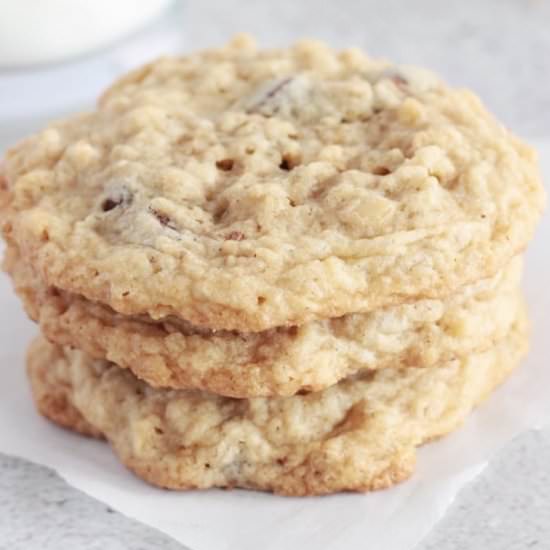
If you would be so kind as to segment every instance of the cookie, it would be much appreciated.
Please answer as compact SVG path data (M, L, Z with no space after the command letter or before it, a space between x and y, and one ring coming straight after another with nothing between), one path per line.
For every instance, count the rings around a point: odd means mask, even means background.
M487 351L431 368L386 369L351 377L321 392L283 398L234 399L197 391L152 389L129 372L105 361L94 360L80 351L55 346L41 339L34 344L29 354L29 370L31 378L50 368L63 373L66 383L45 388L46 393L71 391L66 403L72 403L86 421L104 434L124 464L145 480L161 487L180 489L220 487L239 487L265 490L287 495L311 495L345 491L366 491L388 487L410 475L414 468L416 446L445 434L459 426L473 407L487 396L517 366L527 347L525 319L522 315L507 337Z
M0 160L0 215L3 209L9 201L9 197L7 180L4 174L3 169L3 164Z
M127 75L104 94L95 111L54 124L6 152L5 171L9 198L2 231L51 286L100 302L125 315L147 315L156 320L172 315L206 328L255 332L371 310L413 299L438 298L495 273L527 245L545 201L534 152L495 120L470 91L452 89L427 72L374 61L357 50L335 51L318 42L304 41L286 49L258 50L248 38L239 37L224 47L157 61Z
M37 340L30 348L27 355L27 372L35 404L41 414L58 425L88 436L102 438L102 433L89 423L85 419L73 403L72 387L66 365L59 361L59 349L43 340Z
M290 395L300 392L321 390L358 371L401 366L429 367L451 359L487 349L508 332L522 303L519 289L522 261L519 256L503 271L491 279L480 281L443 300L426 300L389 307L369 313L351 314L340 318L311 322L298 327L274 329L258 333L238 333L200 329L175 318L160 321L122 316L106 307L56 289L47 289L13 250L8 250L5 264L31 318L37 320L45 337L58 344L74 346L99 359L106 359L130 370L154 387L202 389L233 397L248 397Z

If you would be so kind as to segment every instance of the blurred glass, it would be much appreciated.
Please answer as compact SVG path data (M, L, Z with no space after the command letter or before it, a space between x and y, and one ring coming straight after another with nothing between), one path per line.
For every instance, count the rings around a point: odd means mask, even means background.
M0 150L24 135L44 125L48 120L91 107L99 94L118 76L131 69L160 55L179 52L182 47L182 2L168 0L0 0Z

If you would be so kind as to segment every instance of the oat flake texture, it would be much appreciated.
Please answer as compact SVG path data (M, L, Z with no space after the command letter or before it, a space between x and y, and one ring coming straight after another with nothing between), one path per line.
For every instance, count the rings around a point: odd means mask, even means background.
M9 269L15 287L30 317L38 322L42 332L50 341L79 348L95 358L105 359L130 370L153 387L202 389L226 396L247 397L290 395L300 392L322 390L357 372L399 367L432 367L455 358L487 350L508 333L524 302L518 289L523 259L518 257L494 278L480 281L443 300L429 299L391 306L368 313L350 314L339 318L310 322L298 327L273 329L257 333L238 333L200 329L172 317L157 322L141 317L124 317L106 307L54 289L45 288L13 250L8 250L5 265Z
M266 490L288 495L313 495L347 490L362 491L385 488L408 477L414 469L416 447L458 427L474 406L484 399L517 366L527 347L525 314L522 310L508 335L489 350L431 368L385 369L344 380L321 392L284 398L233 399L196 391L154 389L141 382L129 371L103 361L95 361L80 351L60 348L39 338L29 350L28 370L36 402L42 413L56 422L95 435L101 432L111 444L123 463L148 482L172 489L223 487L241 487ZM59 405L52 412L51 403Z

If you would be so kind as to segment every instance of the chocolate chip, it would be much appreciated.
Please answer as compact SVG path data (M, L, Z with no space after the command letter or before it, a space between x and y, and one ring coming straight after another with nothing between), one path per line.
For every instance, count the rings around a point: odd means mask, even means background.
M149 211L157 220L161 225L169 228L175 230L177 229L175 222L170 218L168 214L155 209L149 206Z
M129 206L133 200L133 194L125 185L115 184L107 188L106 196L101 203L101 208L103 212L108 212L120 206Z
M377 166L373 168L372 172L374 175L378 175L383 176L387 175L391 173L391 170L386 167L382 166Z
M54 297L60 297L61 295L61 293L59 289L55 287L50 287L48 293L50 295Z
M296 337L298 333L298 327L296 326L290 326L287 331L290 336L292 337Z
M300 164L301 160L299 156L295 154L287 153L283 153L281 163L279 164L279 168L286 171L290 171L291 170Z
M107 212L112 210L121 204L122 202L121 200L117 200L110 198L106 198L102 203L101 207L104 212Z
M232 231L227 235L225 236L225 240L231 240L240 241L245 239L246 237L242 232L238 231Z
M284 157L279 166L282 170L288 171L291 170L290 164L289 163L287 159L286 160Z
M233 169L234 165L234 161L233 159L225 158L227 159L222 159L216 162L216 164L217 168L223 171L230 171Z
M154 215L157 219L162 225L169 225L170 221L171 221L169 217L165 214L161 213L157 211L154 211Z

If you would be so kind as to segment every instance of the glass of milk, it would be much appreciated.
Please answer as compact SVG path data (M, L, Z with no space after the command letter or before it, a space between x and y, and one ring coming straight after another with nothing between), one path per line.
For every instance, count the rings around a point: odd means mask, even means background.
M7 145L51 119L91 107L96 97L117 76L138 65L164 54L175 53L181 49L182 41L181 3L173 0L0 0L0 156Z

